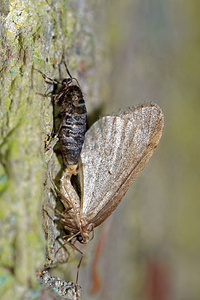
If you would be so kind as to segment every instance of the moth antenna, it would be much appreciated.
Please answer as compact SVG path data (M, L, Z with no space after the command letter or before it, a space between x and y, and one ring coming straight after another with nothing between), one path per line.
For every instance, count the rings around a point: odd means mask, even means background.
M63 63L65 67L67 73L72 80L73 78L69 70L65 61L64 59L63 62Z
M77 79L75 77L71 78L74 79L76 81L78 86L80 87L78 88L81 88L79 83Z
M77 83L77 84L79 87L80 89L80 85L77 79L78 78L72 77L72 76L69 70L65 61L64 59L63 62L63 63L66 69L66 71L69 76L72 80L74 79Z
M94 227L91 232L92 234L92 238L91 236L90 241L93 240L94 236Z

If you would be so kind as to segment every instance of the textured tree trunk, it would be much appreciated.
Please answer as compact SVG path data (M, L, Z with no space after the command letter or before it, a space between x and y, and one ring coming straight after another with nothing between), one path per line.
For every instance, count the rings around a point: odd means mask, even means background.
M1 45L0 50L0 248L0 299L61 299L55 293L45 290L36 277L36 271L41 269L46 265L56 266L50 270L52 274L64 280L75 281L76 266L80 255L71 252L70 263L58 263L68 259L68 253L62 249L55 255L60 245L61 227L55 219L52 208L58 206L59 200L52 191L48 176L47 163L52 155L49 166L57 185L62 169L62 159L51 149L44 155L44 140L47 134L51 134L53 126L53 111L51 99L42 97L36 94L51 91L52 87L47 85L41 75L32 68L34 66L51 77L59 79L67 75L60 60L64 57L73 76L77 77L83 91L89 115L102 104L101 100L109 99L108 111L111 112L146 101L154 101L163 109L166 121L162 139L157 151L144 171L137 179L113 215L108 235L98 265L102 289L95 295L89 295L92 279L90 271L93 258L90 251L96 245L98 254L98 228L95 229L95 238L88 246L80 272L83 299L91 300L136 299L142 300L157 299L195 300L200 299L199 271L200 267L199 210L199 116L200 112L199 91L200 56L199 31L199 0L188 1L78 0L2 0L0 6ZM97 266L94 259L93 269ZM107 58L109 56L112 68Z
M94 39L91 22L92 22L91 7L89 1L68 1L64 0L50 1L23 1L17 0L1 6L2 13L1 19L0 88L1 105L0 118L0 193L1 197L0 206L0 215L1 219L0 230L0 299L49 299L57 296L50 296L50 292L40 288L39 281L35 272L46 266L58 266L58 273L62 279L67 278L73 280L76 278L70 278L70 267L63 267L59 262L65 262L70 254L62 249L56 255L56 250L60 247L59 240L60 233L59 222L55 222L54 210L52 210L56 205L56 198L47 175L47 164L50 160L49 166L54 178L62 169L62 164L59 156L55 155L52 148L44 156L44 141L46 136L52 134L53 120L53 111L51 99L42 97L36 93L46 93L51 91L40 74L34 70L33 66L45 73L50 77L59 79L67 75L61 63L63 57L67 62L73 76L77 77L85 95L89 113L99 105L97 94L99 89L92 79L96 76L96 54L94 50Z

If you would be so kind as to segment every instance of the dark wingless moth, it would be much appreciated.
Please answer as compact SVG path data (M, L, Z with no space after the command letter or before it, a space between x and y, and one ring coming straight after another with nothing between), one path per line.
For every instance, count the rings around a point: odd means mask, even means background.
M57 136L59 140L64 162L66 167L61 178L60 190L53 184L57 192L60 196L65 209L62 213L57 211L60 216L60 221L71 234L63 237L64 243L63 245L68 244L82 254L83 254L75 245L76 240L85 245L93 236L93 229L98 226L111 214L118 205L132 183L136 177L145 166L154 152L160 140L164 124L164 118L161 109L155 104L148 104L130 108L119 113L103 117L93 124L89 130L85 134L86 128L86 109L82 93L79 85L76 79L71 76L66 66L69 77L60 82L51 79L38 70L43 76L48 83L62 84L58 93L54 95L55 103L61 106L62 121L58 130ZM77 174L77 170L82 193L78 193L71 182L71 176ZM78 273L77 271L76 285L78 281ZM82 255L78 267L79 271Z
M47 83L52 84L58 85L59 89L55 94L51 93L44 96L52 96L55 104L61 107L61 121L57 132L53 140L52 145L56 143L58 138L60 146L64 163L70 173L76 175L77 173L78 162L83 143L86 130L87 114L85 103L82 92L77 79L72 77L68 69L66 64L64 62L69 77L63 79L61 83L55 79L51 79L39 70L35 68L38 72L40 72L45 79Z
M62 106L61 110L62 120L58 130L58 135L59 141L64 163L67 166L72 166L77 165L84 140L86 129L86 109L85 102L83 98L82 92L75 78L70 77L62 80L62 87L60 91L56 94L55 99L55 104Z
M91 128L86 133L84 142L79 161L79 177L81 188L81 193L80 197L70 182L71 176L68 169L65 170L61 179L61 184L59 192L65 211L59 214L65 229L71 232L71 235L63 237L65 243L70 245L82 254L82 252L74 245L77 240L82 244L86 244L93 235L94 228L98 226L112 213L119 203L136 177L145 166L155 150L160 140L164 124L163 114L160 108L154 104L149 104L131 108L117 114L103 117L93 124ZM78 280L78 271L77 273L77 282ZM78 266L79 269L81 261Z

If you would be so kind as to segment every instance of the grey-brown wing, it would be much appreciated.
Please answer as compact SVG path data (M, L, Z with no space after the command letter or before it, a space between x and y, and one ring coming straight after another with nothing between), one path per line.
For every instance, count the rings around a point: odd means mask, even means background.
M122 198L137 175L145 166L158 145L162 132L164 122L161 109L156 105L149 104L141 106L137 108L131 108L117 115L103 117L94 124L86 134L81 156L83 172L82 185L82 202L81 213L86 216L88 221L96 226L100 224L109 216L119 203Z

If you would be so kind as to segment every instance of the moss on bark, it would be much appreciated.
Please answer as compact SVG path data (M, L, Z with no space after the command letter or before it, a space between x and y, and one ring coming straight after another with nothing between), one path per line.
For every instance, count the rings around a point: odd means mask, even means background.
M94 74L94 63L95 59L93 38L90 25L88 25L87 8L89 1L67 1L63 0L53 1L32 1L12 0L9 4L5 1L2 5L1 25L0 74L1 83L0 88L0 174L0 214L1 218L0 231L1 236L0 243L1 254L0 259L0 297L7 299L33 299L40 294L39 282L36 277L36 270L41 269L45 265L55 265L59 262L67 260L68 253L61 250L57 256L55 254L60 244L56 240L60 233L54 221L54 212L49 208L47 202L54 208L57 202L51 190L47 174L47 163L52 154L51 164L54 163L54 174L60 171L61 167L52 149L44 156L44 139L47 134L51 134L53 121L52 101L48 98L43 98L35 93L44 93L48 90L41 75L33 70L33 65L53 78L59 78L64 76L64 70L60 63L63 56L69 64L70 69L74 71L73 75L77 75L84 90L89 98L88 105L89 112L98 105L97 94L97 86L87 78L87 74ZM42 202L44 207L42 220Z

